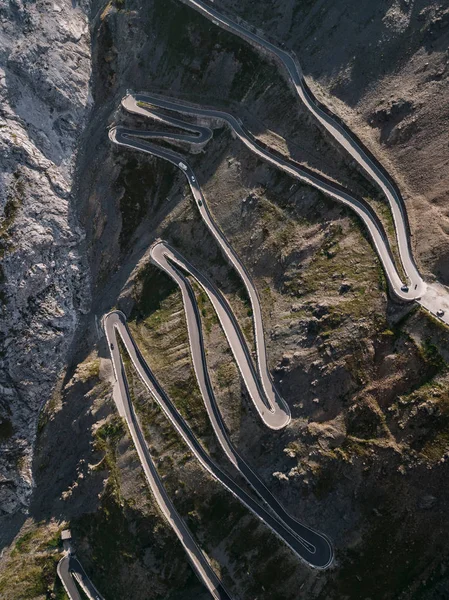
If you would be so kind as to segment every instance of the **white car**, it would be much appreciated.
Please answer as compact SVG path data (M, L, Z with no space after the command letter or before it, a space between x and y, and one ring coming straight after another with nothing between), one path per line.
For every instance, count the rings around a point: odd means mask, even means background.
M444 316L445 312L444 314L444 310L440 309L439 309L436 314L437 314L438 317L440 317Z
M179 162L178 165L182 170L187 171L187 164L186 166L183 162Z
M195 182L196 181L194 176L192 176L191 179L192 182Z

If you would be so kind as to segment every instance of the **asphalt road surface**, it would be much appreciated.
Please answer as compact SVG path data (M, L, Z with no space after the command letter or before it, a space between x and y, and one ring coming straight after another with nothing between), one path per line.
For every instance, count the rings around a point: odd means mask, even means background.
M103 600L103 598L88 577L78 559L69 551L58 563L57 572L70 599L71 600L82 600L75 581L76 580L87 597L91 600Z

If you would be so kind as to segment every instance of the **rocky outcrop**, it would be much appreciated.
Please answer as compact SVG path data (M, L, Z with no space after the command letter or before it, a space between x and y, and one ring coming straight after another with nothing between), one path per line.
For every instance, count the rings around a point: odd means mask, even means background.
M89 107L90 47L86 8L68 0L56 0L50 3L31 3L13 0L0 6L1 33L0 39L0 289L0 518L27 506L32 486L31 459L39 409L50 396L52 388L64 362L79 316L88 306L88 276L79 249L84 236L77 223L73 192L77 140Z

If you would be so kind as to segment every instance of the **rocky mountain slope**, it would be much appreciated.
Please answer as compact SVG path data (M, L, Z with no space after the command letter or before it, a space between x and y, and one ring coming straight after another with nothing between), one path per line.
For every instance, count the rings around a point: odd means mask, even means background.
M336 561L331 571L317 572L302 564L203 472L191 457L127 366L133 394L151 447L172 498L237 599L296 600L299 592L312 599L431 599L448 597L447 455L449 432L448 334L437 323L390 301L374 250L352 214L258 160L226 132L218 129L203 153L189 157L215 218L252 274L261 297L270 365L277 383L292 409L292 424L276 435L265 430L253 414L222 332L205 298L198 293L213 384L234 442L292 514L329 535L335 545ZM92 308L80 327L70 366L42 416L34 466L37 485L26 524L6 552L0 568L0 599L52 597L54 589L55 529L70 523L81 559L106 598L200 598L203 592L147 490L128 436L116 414L110 388L111 372L104 340L98 338L94 320L115 305L123 309L152 369L208 450L227 468L212 436L193 375L179 294L148 262L148 247L159 236L167 240L225 291L251 345L251 318L238 282L200 220L184 181L174 168L152 158L111 147L106 129L113 121L147 128L146 122L126 116L117 108L127 88L161 92L233 111L256 135L381 205L381 200L352 164L316 126L293 95L277 67L240 40L220 30L177 0L155 0L143 6L133 0L115 0L90 6L93 107L83 135L76 200L66 197L67 218L79 246L74 208L88 239L83 248L92 279ZM429 275L445 279L445 124L447 108L441 98L448 80L444 71L447 10L440 2L331 3L325 0L260 2L216 0L215 5L250 21L296 49L313 90L341 115L396 177L409 207L417 260ZM56 371L64 353L58 352L59 362L43 359L43 367ZM64 301L87 287L73 282ZM63 337L68 345L76 320Z
M447 141L448 105L444 100L448 93L449 8L446 1L415 0L411 1L377 2L345 0L336 4L332 1L300 2L293 0L275 0L270 3L237 2L233 0L216 0L215 5L258 26L296 51L309 83L317 96L342 117L394 176L405 199L414 236L415 253L422 269L448 283L448 254L449 250L446 176L448 161Z
M90 105L90 37L85 9L66 0L59 0L51 4L23 2L19 0L1 5L0 62L0 143L1 153L0 206L0 240L1 254L0 277L0 348L0 519L27 507L32 487L31 461L39 408L47 401L66 358L78 321L79 313L87 310L89 299L89 280L86 263L80 250L84 235L78 224L74 202L73 185L77 141Z

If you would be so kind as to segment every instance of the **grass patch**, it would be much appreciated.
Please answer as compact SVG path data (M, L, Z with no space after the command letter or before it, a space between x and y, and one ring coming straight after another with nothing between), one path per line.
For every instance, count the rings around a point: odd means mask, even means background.
M228 363L224 363L219 366L216 372L217 379L218 383L221 388L229 388L238 376L235 365L232 361Z
M61 527L54 522L26 524L29 529L16 540L14 547L10 553L4 557L4 567L0 576L0 597L7 599L29 600L39 598L50 600L56 599L63 600L67 598L57 575L56 567L62 555L59 548Z
M398 405L405 410L412 410L412 417L410 423L410 427L413 432L413 436L410 444L413 449L417 451L430 462L438 462L449 450L449 385L445 382L433 381L426 383L412 393L399 399Z
M91 380L98 379L99 375L100 367L100 358L95 358L91 360L87 360L79 365L76 372L77 377L82 383L86 383Z
M201 320L204 327L207 332L210 333L213 326L219 322L218 318L212 304L209 299L207 295L203 290L196 282L192 277L189 277L189 280L194 290L196 299L201 316Z
M143 320L129 323L131 330L144 356L159 382L167 392L170 398L200 440L213 440L214 436L200 391L198 387L191 360L187 329L181 295L180 291L174 291L159 302L159 308Z
M441 373L447 369L447 364L439 352L438 347L429 340L431 339L426 339L423 345L419 347L421 357L429 369L429 377L433 377L437 374Z

